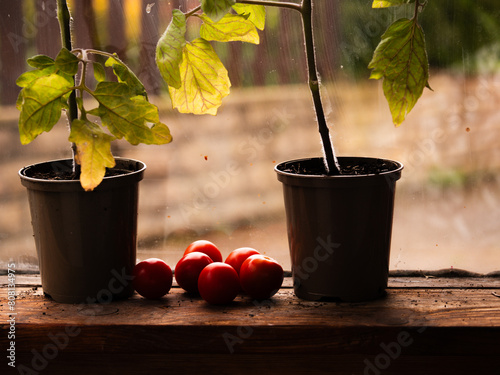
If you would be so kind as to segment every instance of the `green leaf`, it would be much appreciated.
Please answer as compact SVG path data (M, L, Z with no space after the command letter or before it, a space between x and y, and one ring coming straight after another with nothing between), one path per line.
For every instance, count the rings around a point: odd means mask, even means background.
M46 76L48 76L56 72L56 68L55 65L51 65L53 66L49 66L44 69L39 69L28 71L22 74L17 78L16 83L19 87L25 87L29 86L32 82L39 78Z
M150 128L153 134L154 138L154 144L158 144L158 145L170 143L172 141L172 137L169 128L164 124L160 122L158 122Z
M424 87L428 86L429 68L423 31L415 20L401 19L394 22L382 36L381 42L375 50L373 58L368 67L373 69L370 78L375 79L384 78L383 89L390 108L394 124L399 126L414 106L422 94Z
M55 64L54 60L48 56L44 55L37 55L32 57L27 60L28 65L38 69L44 69Z
M159 119L158 108L147 101L145 97L141 95L135 95L135 91L126 84L118 82L100 82L92 94L99 103L99 108L89 111L88 114L101 117L103 125L107 127L113 135L119 138L125 138L130 144L135 145L140 143L149 144L162 144L167 143L171 140L163 136L165 132L159 134L151 129L147 124L149 122L161 127Z
M201 0L201 7L203 11L213 22L217 22L223 18L230 10L233 5L235 4L235 0Z
M174 9L172 20L165 32L159 40L156 49L156 61L161 75L168 85L177 89L181 87L181 79L179 67L182 61L183 49L186 44L185 36L186 30L186 19L184 14L178 9Z
M223 42L238 41L248 42L255 44L259 44L259 36L255 26L251 21L247 20L244 16L231 14L226 14L221 20L215 23L205 15L200 16L204 23L202 25L200 29L200 36L206 40Z
M70 93L74 84L62 76L54 73L50 75L41 77L34 80L26 87L21 91L17 104L21 111L19 119L19 127L21 143L26 144L32 141L40 134L45 131L50 131L60 118L61 114L61 110L65 107L64 99Z
M114 73L117 77L119 82L124 83L131 89L134 95L140 95L147 96L147 94L144 86L142 83L131 69L116 56L115 57L111 57L105 62L105 66L112 67Z
M57 68L61 71L71 76L75 75L78 71L79 59L75 55L65 48L62 48L56 58L55 63Z
M66 49L62 49L58 55L57 59L54 60L47 56L43 55L38 55L28 59L28 64L38 69L34 70L28 71L20 75L16 81L16 84L21 87L26 87L32 83L36 79L56 73L69 81L73 82L73 77L78 70L78 58L71 53Z
M76 161L81 167L81 171L80 182L83 188L87 191L91 191L100 184L106 172L106 168L111 168L115 166L115 161L111 152L111 146L110 142L116 138L106 133L97 125L87 120L75 119L72 123L69 141L75 143L77 147L77 152L75 156Z
M97 82L102 82L106 80L106 73L104 68L102 64L97 62L93 62L92 67L93 65L94 78L95 78Z
M385 8L402 5L415 2L415 0L374 0L372 4L372 8Z
M233 9L237 12L236 13L243 16L251 22L260 30L264 30L265 24L266 13L265 6L259 5L253 5L237 3L233 5Z
M181 87L177 89L169 86L169 92L174 108L177 108L181 113L208 114L216 115L217 109L221 104L223 98L229 94L230 83L227 71L208 41L199 38L186 45L183 51L183 58L180 67L181 77L183 78Z

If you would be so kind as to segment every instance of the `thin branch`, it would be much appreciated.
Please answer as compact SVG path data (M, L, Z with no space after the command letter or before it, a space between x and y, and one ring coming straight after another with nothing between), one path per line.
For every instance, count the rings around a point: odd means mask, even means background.
M185 15L186 18L188 18L197 12L201 10L201 6L202 5L198 6L187 13Z
M427 0L419 1L421 0L416 0L415 3L414 17L412 18L416 21L415 22L417 21L419 12L424 8L427 2Z
M83 52L88 53L96 55L99 55L110 58L113 58L123 63L116 54L103 51L99 50L91 49L76 49L71 52L75 53L76 52L85 53Z
M418 14L420 6L419 0L416 0L415 2L415 6L413 20L416 21L417 21L418 17Z

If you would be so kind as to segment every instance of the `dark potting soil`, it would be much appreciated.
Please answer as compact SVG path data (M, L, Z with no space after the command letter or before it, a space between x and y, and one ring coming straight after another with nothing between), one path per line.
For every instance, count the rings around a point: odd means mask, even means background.
M342 175L374 175L388 172L397 168L396 164L388 160L367 158L339 158L340 169ZM290 163L287 167L282 169L283 172L305 175L315 175L324 176L328 174L323 159L316 159L302 160L304 161Z
M46 169L48 170L33 171L29 173L29 177L46 180L79 180L79 175L69 169ZM116 168L108 169L107 167L105 177L117 176L127 174L131 172L130 170Z

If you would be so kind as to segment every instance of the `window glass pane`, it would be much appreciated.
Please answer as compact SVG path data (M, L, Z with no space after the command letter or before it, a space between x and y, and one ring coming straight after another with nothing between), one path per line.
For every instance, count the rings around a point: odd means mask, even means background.
M384 30L397 18L413 16L413 8L373 10L368 0L316 1L316 34L318 63L323 85L323 98L331 128L332 139L339 155L380 157L398 160L406 166L398 183L393 230L391 269L425 269L460 268L483 273L500 269L500 36L500 11L496 0L429 1L419 19L425 32L431 71L430 86L402 125L395 128L379 81L369 80L368 64ZM156 42L168 24L173 7L186 11L195 7L198 1L72 0L75 46L113 51L129 64L145 84L152 101L159 106L163 122L170 127L175 141L165 146L131 146L121 141L113 145L113 154L142 160L149 166L140 188L138 258L161 257L173 267L191 241L204 238L215 242L226 256L236 247L251 246L279 260L287 270L290 266L281 183L277 181L273 166L284 160L321 155L320 141L308 88L299 17L291 10L268 9L266 30L260 33L260 46L239 43L213 44L229 72L233 89L216 116L183 115L171 108L170 98L154 64ZM36 257L25 191L16 173L23 165L70 156L67 123L61 120L50 134L43 134L29 145L20 146L15 101L19 90L14 81L27 67L25 58L41 52L54 58L60 47L54 0L3 1L0 16L0 159L2 170L0 185L0 269L11 259L28 268L36 268ZM188 34L195 38L197 21L193 19Z

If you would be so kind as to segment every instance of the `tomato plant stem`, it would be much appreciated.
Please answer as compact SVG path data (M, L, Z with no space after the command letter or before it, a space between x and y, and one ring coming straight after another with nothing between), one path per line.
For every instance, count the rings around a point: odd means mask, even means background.
M327 173L331 175L336 175L340 174L340 167L334 152L326 119L322 102L320 90L320 84L318 76L315 53L313 27L312 0L303 0L301 4L268 0L238 0L237 2L246 4L270 6L276 7L293 9L299 11L302 17L304 39L308 69L309 85L317 117L318 127L322 142L325 160L325 164L327 168Z
M318 123L318 127L322 142L323 148L328 174L335 175L341 174L337 159L334 153L328 126L326 120L320 92L320 81L319 83L315 54L312 14L312 0L303 0L301 13L302 17L307 61L309 76L309 87L312 95Z
M70 51L72 50L71 29L70 21L71 19L69 11L66 0L57 0L57 16L60 28L62 46ZM69 106L67 114L70 128L73 121L78 118L78 110L76 98L76 92L77 91L73 90L70 95L68 102ZM76 151L76 144L72 143L73 159L73 171L75 174L79 174L79 167L75 159Z

